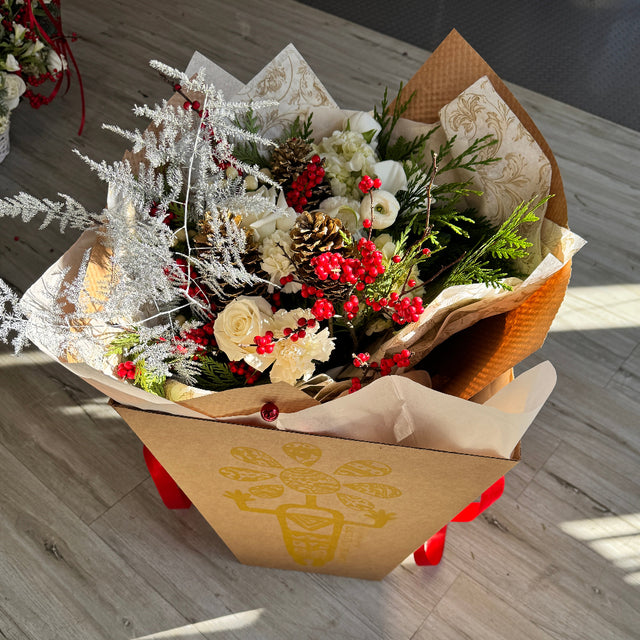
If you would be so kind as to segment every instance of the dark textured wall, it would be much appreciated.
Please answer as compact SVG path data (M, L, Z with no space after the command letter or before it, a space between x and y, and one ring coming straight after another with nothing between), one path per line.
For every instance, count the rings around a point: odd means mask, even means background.
M299 1L432 51L452 28L456 28L487 61L502 78L634 129L640 130L640 0L366 0L325 0L321 2Z

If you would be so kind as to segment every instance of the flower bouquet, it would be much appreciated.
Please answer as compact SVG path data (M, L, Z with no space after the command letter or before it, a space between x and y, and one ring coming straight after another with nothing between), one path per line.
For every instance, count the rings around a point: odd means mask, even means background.
M68 84L70 77L69 60L75 66L75 60L62 30L60 15L60 0L41 0L25 2L21 0L3 0L0 4L0 163L9 152L9 116L11 111L17 107L21 96L27 98L34 109L47 104L57 95L66 76ZM48 81L55 84L47 96L34 89L44 86Z
M0 215L35 217L85 231L76 244L20 300L1 282L4 311L0 334L19 349L29 338L114 400L115 406L241 560L252 563L379 578L518 461L518 442L553 387L554 373L548 364L526 373L481 404L467 401L540 346L568 282L570 259L582 242L566 228L566 207L554 159L530 120L486 64L454 32L394 100L387 94L371 112L342 112L292 46L287 48L245 87L209 62L194 75L152 62L176 93L159 107L135 107L152 124L143 132L110 127L134 145L123 161L109 165L84 158L110 187L106 209L94 215L68 196L60 203L20 194L1 203ZM276 516L259 549L254 549L248 529L262 526L264 513ZM388 556L372 564L371 553L384 543ZM232 97L225 100L211 79ZM425 499L425 485L437 495Z

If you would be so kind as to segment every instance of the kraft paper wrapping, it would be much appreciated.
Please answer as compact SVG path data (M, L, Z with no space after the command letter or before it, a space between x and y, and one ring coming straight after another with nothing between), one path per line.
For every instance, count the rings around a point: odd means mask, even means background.
M466 90L475 91L480 86L488 98L484 101L496 105L501 98L509 109L501 108L510 127L525 126L531 135L516 135L534 152L543 150L551 170L550 183L557 196L550 202L547 218L541 226L541 249L546 255L530 276L510 295L484 287L460 297L460 291L446 291L426 315L435 321L407 328L396 337L398 349L410 345L422 355L435 345L470 325L474 336L471 348L468 343L469 330L454 335L466 338L453 345L455 349L467 348L463 358L433 359L436 387L464 398L471 397L533 351L544 337L562 299L569 275L570 257L581 245L581 240L559 225L566 224L566 205L555 162L543 139L526 114L491 70L454 31L407 85L406 91L417 91L408 115L424 122L434 122L441 113L460 113L462 103L470 101ZM300 428L287 414L306 409L317 415L332 415L334 401L316 408L313 401L296 388L285 394L276 384L215 394L178 403L151 396L109 375L96 365L90 371L85 364L69 362L65 365L118 402L142 409L183 416L231 419L241 416L250 423L260 424L260 419L252 418L263 399L274 398L280 402L281 417L279 427ZM335 108L334 102L291 44L246 86L236 92L237 99L250 94L261 99L281 98L283 106L266 115L266 127L281 126L284 120L300 112L300 104L319 108ZM416 389L391 377L376 382L374 389L383 397L405 398L405 393L420 406L432 406L440 398L445 403L450 401L435 391L421 387ZM530 376L529 394L540 406L550 391L549 382L553 377L546 368L547 380L539 372ZM238 88L237 81L197 53L193 60L205 69L207 79L215 83L218 76L227 87ZM42 303L37 294L46 286L54 266L25 296L35 304ZM484 444L482 450L500 451L507 458L521 434L506 446ZM86 245L86 239L60 259L67 264L81 260L80 248ZM447 68L445 85L433 84L429 69L441 72L443 63ZM455 434L448 448L473 452L463 438L457 443ZM463 117L452 115L450 126L465 130ZM436 87L435 95L447 95L447 101L436 103L430 87ZM94 269L92 286L99 286L100 274ZM413 429L410 442L423 441ZM476 106L483 104L481 96L471 99ZM509 110L517 115L518 124L512 121ZM546 176L549 170L537 169L539 175ZM449 56L455 69L452 73L447 60ZM393 438L386 434L381 441L390 442ZM363 401L362 390L355 397ZM478 410L478 405L471 405L470 411ZM475 138L470 128L467 136ZM445 316L448 322L439 322Z

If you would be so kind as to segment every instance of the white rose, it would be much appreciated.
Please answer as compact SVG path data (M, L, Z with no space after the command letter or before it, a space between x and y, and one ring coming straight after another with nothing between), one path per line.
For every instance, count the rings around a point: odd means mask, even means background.
M363 198L360 207L360 213L361 219L372 219L372 228L377 229L383 229L388 227L394 223L400 208L397 199L390 193L383 190L373 190Z
M48 52L47 61L47 67L49 72L53 73L63 71L67 69L67 63L65 59L60 57L57 52L52 49Z
M398 191L407 189L407 178L403 167L401 163L393 160L387 160L374 164L374 170L375 174L381 181L381 189L389 192L395 195Z
M272 359L256 355L255 336L263 336L269 328L272 315L271 306L264 298L256 296L240 296L227 305L217 318L214 324L214 335L217 345L231 361L245 360L251 366L262 371L267 367Z
M286 382L293 385L300 379L307 380L313 376L315 369L314 361L327 361L334 347L332 338L330 338L328 328L314 333L308 331L305 337L294 342L289 339L279 340L275 345L273 354L276 358L270 372L270 382Z
M343 124L343 129L357 132L362 134L369 145L375 150L377 147L377 139L382 127L372 116L369 112L358 112L347 117Z
M8 54L5 61L5 69L9 72L15 72L20 70L20 65L17 60L13 54Z
M321 211L333 218L341 220L345 229L354 235L361 225L359 212L360 210L360 203L356 200L342 196L336 196L325 199L318 207Z
M8 110L14 110L18 105L20 96L26 91L26 85L22 79L22 78L14 74L0 74L0 87L4 87L6 91L4 103Z

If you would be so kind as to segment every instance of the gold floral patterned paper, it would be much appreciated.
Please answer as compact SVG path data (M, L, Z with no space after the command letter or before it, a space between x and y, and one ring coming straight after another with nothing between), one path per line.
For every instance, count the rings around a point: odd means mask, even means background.
M497 225L505 221L519 204L536 196L543 197L549 194L551 179L551 165L542 150L514 113L494 89L488 77L484 76L440 110L440 120L447 138L456 137L453 147L454 156L461 153L477 139L487 135L494 135L498 143L483 150L480 157L500 159L499 161L479 166L475 172L467 172L475 189L483 192L483 197L473 196L467 198L467 202L493 223ZM532 242L528 257L519 263L518 267L523 273L530 274L542 259L540 232L546 206L542 205L536 212L540 222L528 224L519 231Z
M323 85L294 46L290 44L282 51L233 97L237 100L274 100L280 104L270 108L262 109L256 113L262 124L262 133L271 138L279 136L287 124L295 120L296 116L305 112L307 107L338 107Z

